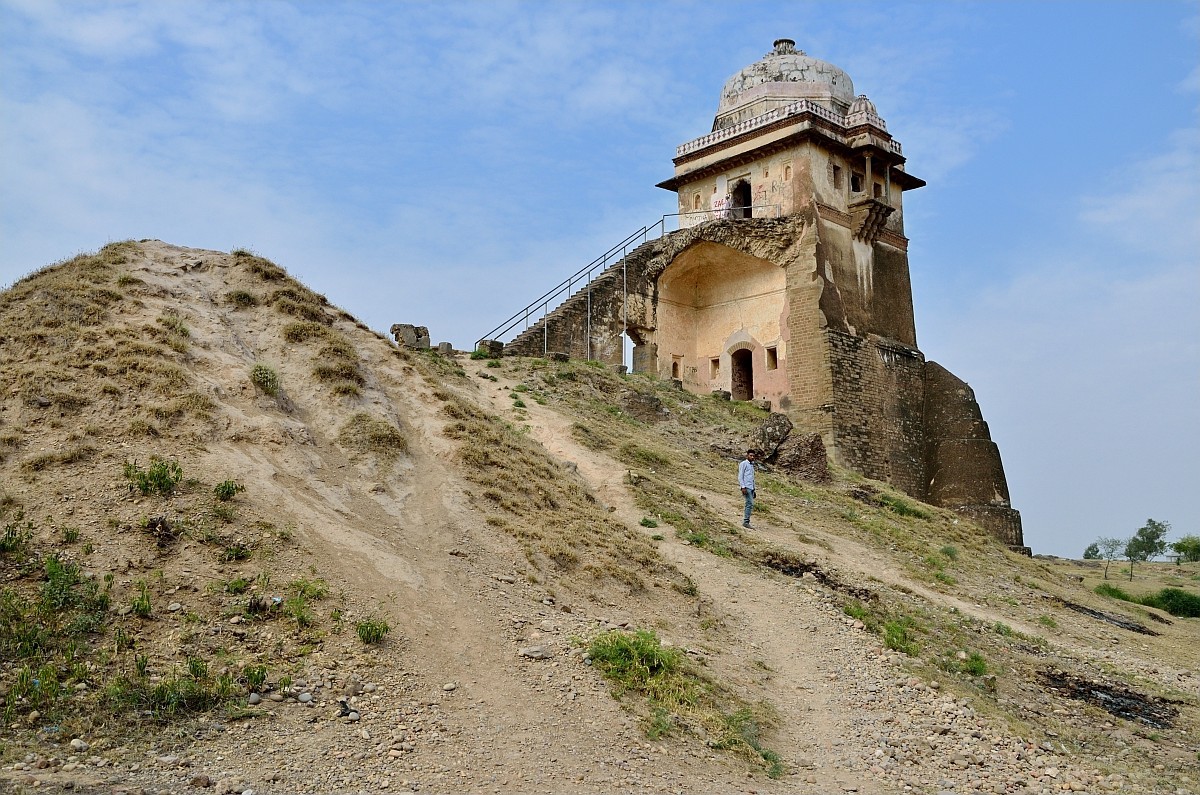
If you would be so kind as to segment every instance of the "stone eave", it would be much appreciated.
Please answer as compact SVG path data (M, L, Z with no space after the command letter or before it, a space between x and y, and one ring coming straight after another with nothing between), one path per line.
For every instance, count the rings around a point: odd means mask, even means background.
M755 160L761 157L808 139L818 138L843 155L861 154L865 148L875 149L873 155L892 167L892 184L903 191L923 187L927 182L900 169L906 160L903 155L885 149L871 140L870 132L877 129L870 125L858 125L850 130L846 130L813 113L806 112L798 115L785 117L776 122L749 130L745 133L715 142L710 145L673 159L676 168L715 155L722 150L735 148L754 139L793 127L800 127L795 131L756 148L718 159L708 164L657 183L656 187L675 192L683 185ZM848 142L851 131L856 138L868 132L868 144L854 145ZM883 133L890 144L892 139L887 133Z

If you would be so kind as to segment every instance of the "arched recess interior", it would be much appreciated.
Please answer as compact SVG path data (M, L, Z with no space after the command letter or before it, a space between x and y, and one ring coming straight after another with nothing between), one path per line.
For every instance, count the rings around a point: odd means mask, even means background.
M786 275L783 269L771 262L716 243L700 241L679 254L658 279L657 327L656 336L659 375L664 378L671 377L673 361L679 361L685 387L693 391L705 393L713 389L731 390L731 367L725 366L731 346L742 341L780 339L785 301ZM723 362L714 375L711 363L714 358Z

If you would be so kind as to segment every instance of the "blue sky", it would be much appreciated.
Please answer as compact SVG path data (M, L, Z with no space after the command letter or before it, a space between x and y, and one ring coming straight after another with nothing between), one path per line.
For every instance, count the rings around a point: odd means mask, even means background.
M1013 498L1035 552L1077 556L1097 535L1129 536L1149 517L1172 522L1177 535L1200 532L1200 90L1200 5L1196 2L558 2L65 2L0 0L0 287L51 262L122 239L149 238L210 249L253 248L380 331L400 321L429 325L433 338L463 347L628 233L674 211L673 197L653 185L670 175L674 146L709 131L722 82L787 36L812 55L838 65L873 99L926 188L905 195L919 347L973 386L1004 457Z

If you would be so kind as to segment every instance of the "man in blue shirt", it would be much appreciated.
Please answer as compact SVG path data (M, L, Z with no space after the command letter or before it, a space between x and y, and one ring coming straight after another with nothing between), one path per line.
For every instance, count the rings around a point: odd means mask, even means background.
M739 463L738 474L739 485L745 501L743 527L751 529L750 518L755 496L755 471L754 464L756 457L756 452L753 448L746 452L746 459Z

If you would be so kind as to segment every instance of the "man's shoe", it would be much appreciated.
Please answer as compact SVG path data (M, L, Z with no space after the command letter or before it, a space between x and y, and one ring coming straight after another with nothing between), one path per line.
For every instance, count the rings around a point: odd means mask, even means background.
M748 523L743 523L743 528L748 529L753 529L751 525L747 522Z

